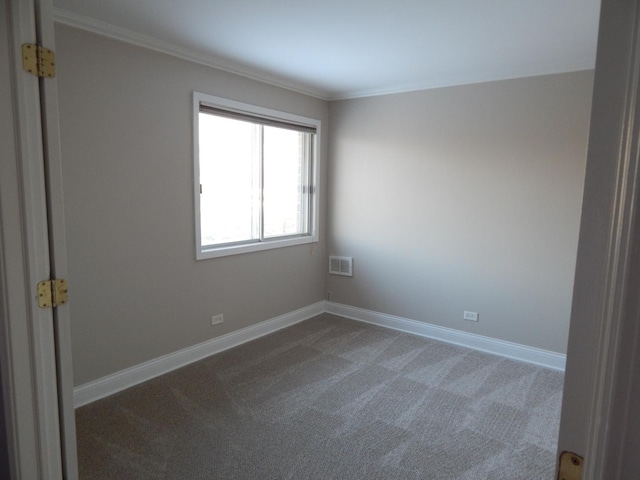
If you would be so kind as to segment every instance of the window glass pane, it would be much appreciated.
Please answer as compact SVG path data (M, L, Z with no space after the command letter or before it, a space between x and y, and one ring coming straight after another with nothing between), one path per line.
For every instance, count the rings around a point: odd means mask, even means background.
M259 187L260 183L259 140L259 126L252 123L199 113L199 153L200 181L203 189L200 196L201 228L201 245L210 245L246 241L259 238Z
M194 97L194 113L198 128L196 133L195 182L196 229L198 233L196 241L196 258L201 259L240 254L309 243L318 241L318 224L313 182L317 175L317 164L314 159L321 125L319 120L268 109L195 92Z
M264 133L263 162L264 190L264 237L270 237L306 233L305 210L306 212L303 189L305 185L306 157L304 137L310 134L276 127L264 126Z

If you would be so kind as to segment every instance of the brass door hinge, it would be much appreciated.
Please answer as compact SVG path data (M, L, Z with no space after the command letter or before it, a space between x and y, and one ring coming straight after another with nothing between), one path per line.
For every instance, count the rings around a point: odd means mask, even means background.
M51 50L35 44L22 44L22 61L24 70L36 76L40 77L51 78L55 76L55 53Z
M68 294L67 281L64 279L53 279L55 280L50 280L39 282L37 286L38 298L38 306L41 308L50 308L65 304L68 302Z
M558 480L582 480L583 476L583 470L584 458L574 453L565 451L560 456L558 475Z

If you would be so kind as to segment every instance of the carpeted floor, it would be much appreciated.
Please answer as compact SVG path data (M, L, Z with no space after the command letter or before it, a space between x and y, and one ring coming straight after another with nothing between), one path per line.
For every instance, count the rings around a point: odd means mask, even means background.
M553 479L563 377L561 373L468 349L325 314L219 354L76 410L81 479L256 479L368 479L482 480L487 479Z

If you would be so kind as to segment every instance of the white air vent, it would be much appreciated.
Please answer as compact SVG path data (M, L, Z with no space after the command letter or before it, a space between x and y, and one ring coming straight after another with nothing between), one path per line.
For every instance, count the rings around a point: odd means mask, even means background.
M334 274L348 276L353 276L353 258L351 257L329 256L329 273Z

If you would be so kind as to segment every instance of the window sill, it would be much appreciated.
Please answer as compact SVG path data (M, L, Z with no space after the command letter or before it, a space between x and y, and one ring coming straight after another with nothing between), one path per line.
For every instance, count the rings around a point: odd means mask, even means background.
M196 260L202 260L221 257L241 254L286 247L314 243L318 242L317 235L308 236L278 240L273 240L257 243L220 247L198 248L196 254Z

